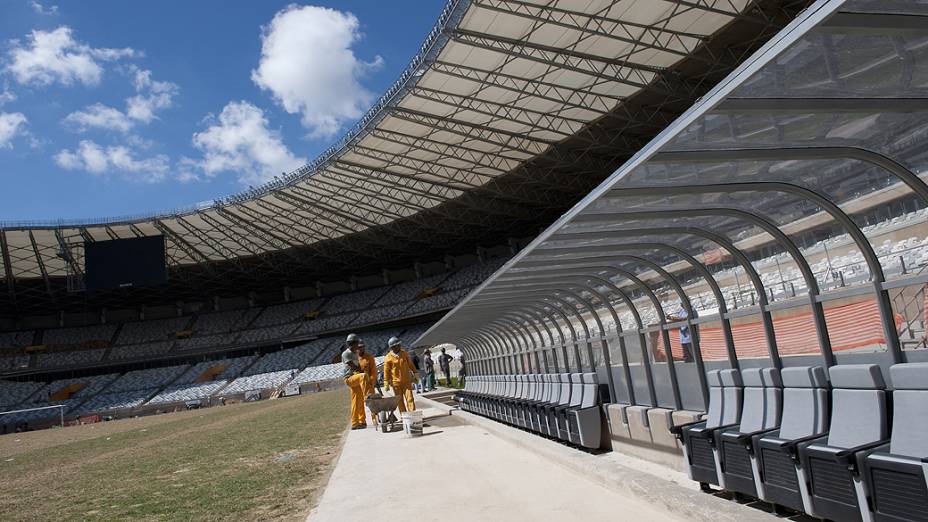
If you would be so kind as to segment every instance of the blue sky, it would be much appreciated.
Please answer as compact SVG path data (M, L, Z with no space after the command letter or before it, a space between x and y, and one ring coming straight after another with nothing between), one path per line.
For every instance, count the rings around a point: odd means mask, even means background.
M314 158L344 132L395 79L407 64L438 17L445 0L342 1L301 4L273 1L218 0L139 2L112 0L69 2L0 0L0 221L128 215L191 205L233 193Z

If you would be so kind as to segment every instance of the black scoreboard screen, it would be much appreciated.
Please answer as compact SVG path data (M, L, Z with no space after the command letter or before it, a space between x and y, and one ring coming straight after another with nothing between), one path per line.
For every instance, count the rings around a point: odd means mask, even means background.
M85 242L85 283L88 291L149 286L164 284L168 278L165 261L165 241L163 236L149 236L137 238L90 242Z

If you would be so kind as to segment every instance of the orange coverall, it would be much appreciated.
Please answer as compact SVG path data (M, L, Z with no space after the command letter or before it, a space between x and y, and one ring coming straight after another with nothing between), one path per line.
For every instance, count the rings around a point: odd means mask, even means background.
M417 373L408 354L405 350L401 349L396 353L389 351L384 359L384 382L385 386L392 386L396 395L406 400L400 400L398 405L400 412L413 411L416 409L413 397L411 375Z

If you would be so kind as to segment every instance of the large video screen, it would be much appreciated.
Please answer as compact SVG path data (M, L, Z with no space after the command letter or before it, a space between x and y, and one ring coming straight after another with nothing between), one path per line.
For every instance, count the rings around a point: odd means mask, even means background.
M85 283L88 291L158 285L166 282L167 276L165 261L165 243L163 235L138 238L91 242L85 242Z

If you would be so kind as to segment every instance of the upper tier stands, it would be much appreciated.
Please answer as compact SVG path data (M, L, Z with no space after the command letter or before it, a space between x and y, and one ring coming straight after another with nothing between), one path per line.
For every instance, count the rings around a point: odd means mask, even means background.
M295 322L303 319L304 314L311 312L318 311L325 299L316 299L312 300L293 302L285 304L269 306L265 308L252 323L252 327L257 328Z
M47 345L73 345L90 342L111 342L116 329L116 325L96 325L80 327L71 327L45 330L42 342Z
M35 331L28 331L0 332L0 353L1 353L10 348L22 348L33 344L35 335Z
M190 317L178 317L166 319L141 321L124 324L118 335L117 344L130 344L143 343L155 341L163 341L173 336L177 332L183 330L190 321Z

